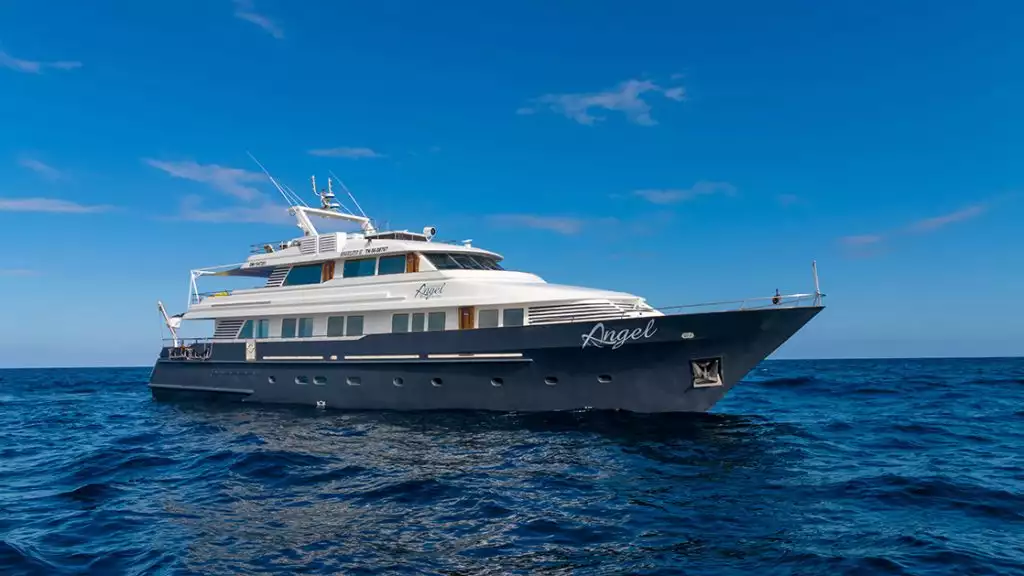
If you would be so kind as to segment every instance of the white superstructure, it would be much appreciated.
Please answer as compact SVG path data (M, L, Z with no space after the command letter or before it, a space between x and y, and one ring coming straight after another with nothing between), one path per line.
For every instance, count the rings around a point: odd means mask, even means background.
M289 209L304 235L286 242L254 246L254 253L239 264L192 270L187 312L179 316L182 320L215 320L214 338L224 340L279 338L358 338L365 334L502 327L662 315L639 297L626 293L548 283L534 274L502 269L502 255L472 246L470 242L440 242L433 237L437 230L427 226L421 233L405 231L378 231L368 217L350 212L335 198L331 179L326 190L317 192L322 206L313 209L271 179L291 205ZM263 279L260 287L202 294L197 286L205 276L245 276ZM362 231L319 233L313 218L350 221L359 225Z

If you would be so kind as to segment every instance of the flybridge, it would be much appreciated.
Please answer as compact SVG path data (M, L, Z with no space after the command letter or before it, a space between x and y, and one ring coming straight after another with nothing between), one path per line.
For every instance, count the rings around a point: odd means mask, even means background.
M311 207L288 187L280 185L263 165L250 153L250 158L257 164L289 205L288 212L296 217L297 225L303 232L304 236L319 236L320 234L310 217L314 216L326 219L347 221L359 224L362 234L355 234L369 240L380 239L419 241L432 241L437 229L431 226L424 227L422 234L405 231L378 231L370 218L364 212L353 194L333 172L329 172L338 182L357 210L358 215L339 200L333 190L333 179L328 177L326 188L317 190L315 175L310 178L313 192L320 202L320 207ZM268 244L262 244L257 251L273 251L273 246ZM294 245L298 242L294 241L279 244L281 249Z

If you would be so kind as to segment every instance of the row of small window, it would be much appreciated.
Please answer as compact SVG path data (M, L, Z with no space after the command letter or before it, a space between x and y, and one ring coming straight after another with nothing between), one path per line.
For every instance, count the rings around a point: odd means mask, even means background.
M444 311L439 312L419 313L397 313L392 316L392 333L414 332L433 331L444 331L446 323L446 315Z
M346 336L358 336L363 334L363 316L358 315L350 316L336 316L328 317L327 326L327 336L333 337ZM313 336L313 318L283 318L281 326L281 338L304 338ZM269 319L258 319L256 320L247 320L241 328L237 337L241 339L260 338L269 338Z
M477 325L478 328L492 328L502 326L524 326L524 310L520 307L501 310L500 318L501 322L499 323L499 309L483 309L478 312Z
M342 277L364 277L378 275L387 275L418 271L418 255L415 253L344 260ZM494 257L456 253L425 253L424 256L439 270L456 269L503 270ZM334 278L334 262L323 264L319 263L292 267L282 283L286 286L314 284ZM329 274L324 274L324 266L330 266Z

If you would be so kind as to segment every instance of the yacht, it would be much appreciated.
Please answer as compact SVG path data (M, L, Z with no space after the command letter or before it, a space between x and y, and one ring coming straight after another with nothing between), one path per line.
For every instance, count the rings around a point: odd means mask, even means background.
M157 302L169 334L152 371L149 386L155 399L197 398L245 402L291 404L340 409L546 411L593 409L644 412L707 412L751 370L824 309L814 264L814 292L766 297L658 309L631 293L547 283L535 274L505 269L501 254L472 245L472 241L448 242L435 239L436 229L428 226L418 232L378 229L345 188L358 213L336 200L332 180L318 193L319 207L311 207L267 175L288 201L302 235L286 241L256 245L243 263L191 270L187 310L172 316ZM198 284L211 277L248 277L257 287L200 293ZM202 338L182 338L182 322L212 321L212 335ZM330 222L342 221L359 232L319 232Z

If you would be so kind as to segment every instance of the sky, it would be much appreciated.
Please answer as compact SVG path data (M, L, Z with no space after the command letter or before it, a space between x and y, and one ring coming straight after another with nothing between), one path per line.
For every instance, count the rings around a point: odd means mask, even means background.
M400 230L436 226L440 238L466 239L503 255L507 267L536 273L547 281L628 291L659 307L812 290L811 261L817 262L827 308L773 356L782 358L1024 355L1024 34L1024 4L1017 2L609 2L601 0L478 2L219 0L108 1L0 0L0 319L0 366L151 365L159 350L162 327L155 302L162 299L173 313L185 310L189 269L244 261L250 244L300 236L276 192L247 153L311 202L308 177L338 174L370 216Z

